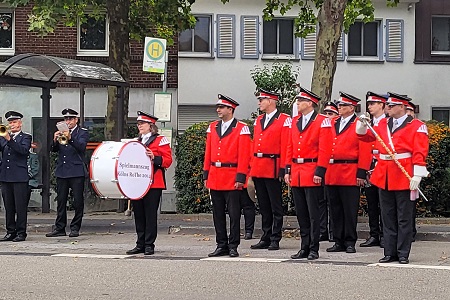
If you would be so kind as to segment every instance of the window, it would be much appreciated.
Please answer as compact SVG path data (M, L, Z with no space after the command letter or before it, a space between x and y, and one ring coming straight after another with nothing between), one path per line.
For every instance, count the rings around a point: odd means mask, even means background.
M183 134L185 130L194 124L200 122L209 121L213 121L217 119L216 105L207 105L185 104L180 104L178 107L178 132Z
M79 21L78 34L78 55L83 56L109 56L109 29L108 22L106 16L98 18L85 14L85 18L86 18L83 22Z
M187 54L195 56L206 57L212 57L212 16L208 16L196 16L196 24L194 28L185 30L179 34L179 54Z
M294 19L273 19L272 21L263 21L263 55L267 57L274 56L286 56L286 58L295 54L296 59L298 56L298 52L296 49L294 34Z
M1 10L0 13L0 54L7 54L14 55L15 39L14 17L14 13L11 11L7 11Z
M450 17L446 16L432 16L432 25L431 54L434 55L450 55Z
M439 122L443 122L445 125L449 126L450 114L450 108L446 107L440 107L438 108L432 108L432 120L435 120Z
M361 21L357 21L351 25L349 30L348 37L348 51L349 61L353 58L367 60L382 60L382 51L381 26L381 22L377 21L365 23Z

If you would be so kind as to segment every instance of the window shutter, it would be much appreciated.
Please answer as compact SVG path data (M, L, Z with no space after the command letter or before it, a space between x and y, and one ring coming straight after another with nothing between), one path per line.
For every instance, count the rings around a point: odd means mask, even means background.
M344 31L342 31L338 46L337 53L337 61L344 61L345 56L344 43L344 35L345 37Z
M192 105L184 104L178 106L178 130L181 134L188 128L194 124L201 122L208 121L213 121L217 119L216 106L214 105Z
M248 58L259 59L259 16L241 16L241 58Z
M228 57L235 58L235 15L224 15L218 14L217 17L217 57Z
M316 32L308 34L305 38L302 39L301 50L301 58L304 60L313 60L315 59L316 47L316 38L317 26L316 28Z
M402 20L387 19L386 22L386 61L399 62L403 62L404 42L404 21Z

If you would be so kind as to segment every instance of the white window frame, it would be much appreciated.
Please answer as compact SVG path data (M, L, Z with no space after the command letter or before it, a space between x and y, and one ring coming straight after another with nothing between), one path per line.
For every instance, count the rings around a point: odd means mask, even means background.
M293 34L292 38L293 44L293 52L292 54L265 54L264 51L264 19L261 25L262 27L262 31L261 29L262 34L261 39L262 39L261 46L261 50L262 54L261 59L274 60L299 60L299 39L295 37L294 22L295 17L275 17L271 20L288 20L293 21ZM277 53L279 52L279 41L280 33L279 35L278 33L277 49ZM277 21L277 32L279 33L279 25Z
M7 7L4 7L0 6L0 13L11 13L12 15L12 48L0 48L0 55L4 55L7 56L11 55L15 55L15 43L16 39L15 34L15 26L16 20L15 15L15 10L11 8Z
M210 58L214 58L214 48L213 50L214 39L215 29L214 31L215 25L214 27L215 22L213 14L202 14L198 13L200 14L193 14L195 18L196 17L208 17L210 21L209 24L210 33L209 36L209 52L202 52L182 51L178 50L178 56L181 57L187 57ZM191 29L186 29L192 31L192 40L194 44L194 33L195 27Z
M377 41L377 56L351 56L349 52L350 39L348 33L346 38L347 46L346 51L347 61L369 61L378 62L378 61L382 62L384 53L383 52L383 20L381 19L376 19L368 23L372 23L374 22L378 23L377 30L378 28ZM362 20L356 20L355 23L358 22L365 24ZM362 31L361 34L363 34Z
M80 39L81 25L80 18L78 18L77 23L77 56L99 56L108 57L109 55L109 19L105 11L105 36L105 49L103 50L97 50L81 49L80 46ZM85 12L85 14L89 14L91 12L87 11L89 12Z
M446 18L450 19L450 15L432 15L431 18L431 38L430 43L431 55L434 56L440 56L444 55L446 56L450 55L450 50L448 51L434 51L432 50L433 36L433 28L432 21L433 23L433 18Z

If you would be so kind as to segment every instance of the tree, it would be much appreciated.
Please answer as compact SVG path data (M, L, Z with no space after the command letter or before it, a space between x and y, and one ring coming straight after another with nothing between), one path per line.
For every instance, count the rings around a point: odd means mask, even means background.
M66 26L76 26L79 18L83 21L87 12L89 16L99 18L105 11L110 21L109 28L109 66L118 71L127 82L130 78L130 38L139 41L151 33L156 37L166 38L169 44L173 44L173 38L179 31L192 27L195 23L195 18L190 14L191 6L196 0L138 0L132 1L126 0L35 0L3 0L13 6L21 6L32 5L32 12L29 16L29 30L34 31L43 36L53 33L58 24L62 24ZM117 126L117 108L116 101L117 89L109 86L105 135L105 139L116 140ZM124 117L124 125L128 114L129 89L125 90Z
M304 37L309 33L315 32L316 24L318 24L319 30L317 35L315 59L311 87L312 91L323 99L327 101L331 99L333 81L336 68L338 44L343 29L347 32L349 28L355 21L360 16L365 23L374 19L374 9L372 0L266 0L266 6L263 11L265 20L271 20L274 16L274 12L279 12L282 16L295 7L299 12L295 20L295 31L297 36ZM398 4L399 0L386 0L387 6L394 6ZM223 3L230 1L228 0L222 0Z

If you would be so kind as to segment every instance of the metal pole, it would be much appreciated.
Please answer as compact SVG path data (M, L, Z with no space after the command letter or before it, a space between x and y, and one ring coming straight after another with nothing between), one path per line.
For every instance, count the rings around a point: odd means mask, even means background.
M167 77L168 61L169 51L166 51L165 56L165 66L163 78L163 92L166 92L167 90Z
M117 131L118 129L117 136L117 141L120 141L123 136L124 128L124 87L118 85L117 90L117 95L116 93L117 101Z
M42 88L42 93L41 97L42 101L42 135L43 139L40 158L41 158L42 174L42 212L47 214L50 210L50 174L51 176L50 167L50 155L49 146L51 142L51 135L49 131L50 113L50 101L51 97L49 88Z
M84 101L85 95L84 84L82 83L79 84L80 92L80 117L79 121L80 123L80 127L84 127L85 119L85 108Z

